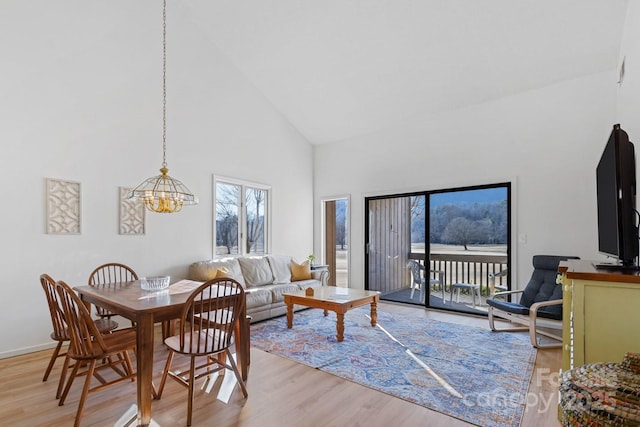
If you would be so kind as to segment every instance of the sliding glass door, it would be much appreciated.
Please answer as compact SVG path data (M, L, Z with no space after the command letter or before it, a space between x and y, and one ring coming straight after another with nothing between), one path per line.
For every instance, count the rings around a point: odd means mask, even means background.
M491 186L462 188L429 193L429 256L431 270L444 271L444 299L442 294L431 293L429 306L473 313L486 312L486 298L499 289L508 289L508 275L499 275L508 268L510 257L510 184Z
M366 270L365 277L366 289L382 291L382 299L470 313L486 313L486 298L499 290L509 289L510 239L510 209L511 187L509 182L492 185L447 189L377 197L366 199Z
M410 237L411 239L409 215L411 201L409 196L389 196L391 197L371 198L366 199L367 210L365 220L365 224L367 231L365 260L367 267L365 271L365 281L367 289L380 291L384 295L389 295L409 285L409 278L407 266L409 259Z

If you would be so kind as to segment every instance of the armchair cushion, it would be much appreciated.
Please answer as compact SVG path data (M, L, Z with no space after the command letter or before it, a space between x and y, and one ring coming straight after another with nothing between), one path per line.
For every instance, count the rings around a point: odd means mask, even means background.
M517 314L528 315L530 311L529 308L520 304L511 302L494 299L487 299L487 304L497 309Z
M557 320L562 320L562 297L556 300L558 301L558 304L549 305L538 308L536 313L537 317L550 319ZM550 300L549 303L554 300ZM560 285L557 287L561 287Z
M528 316L530 312L530 308L520 304L511 302L494 299L488 299L487 304L499 310L505 311L510 313ZM538 308L537 314L538 317L556 320L562 320L562 304ZM559 310L555 309L559 307Z
M525 287L519 303L525 307L530 308L532 304L538 302L562 299L562 286L557 284L558 266L560 261L574 257L569 257L545 255L535 255L533 258L533 265L534 269L530 281ZM560 320L562 317L562 304L550 306L541 308L538 312L541 317L546 317Z
M486 301L489 306L488 314L489 326L492 331L517 331L528 330L532 346L540 348L562 347L562 336L548 330L536 327L538 318L546 318L554 326L562 325L562 286L557 283L558 268L560 261L570 259L577 259L577 257L566 257L547 255L535 255L533 259L534 270L530 280L523 291L510 291L497 293L494 298L488 298ZM525 326L515 327L498 328L494 321L496 317ZM496 298L513 295L517 293L522 293L519 303L501 300ZM543 335L558 341L550 343L539 342L538 335Z

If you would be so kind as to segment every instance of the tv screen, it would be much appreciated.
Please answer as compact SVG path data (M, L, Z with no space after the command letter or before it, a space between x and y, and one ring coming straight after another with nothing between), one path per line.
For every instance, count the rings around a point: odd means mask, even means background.
M622 267L635 267L638 254L638 229L636 222L635 195L636 191L634 146L629 140L627 133L615 124L596 169L597 187L598 239L600 252L606 255L617 258Z

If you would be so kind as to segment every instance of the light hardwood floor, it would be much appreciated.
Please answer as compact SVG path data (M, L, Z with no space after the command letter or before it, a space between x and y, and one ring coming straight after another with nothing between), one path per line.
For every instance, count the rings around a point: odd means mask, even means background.
M236 386L226 404L216 397L227 390L221 378L214 384L212 393L197 390L194 403L193 426L243 426L247 427L284 426L425 426L441 426L454 427L472 425L461 421L279 357L252 348L248 387L249 397L245 400ZM48 350L0 360L0 425L23 426L68 426L73 425L82 378L74 385L64 406L58 407L55 393L62 360L58 360L48 382L42 382L42 377L52 350ZM547 349L538 352L527 401L522 427L559 426L557 419L557 373L561 365L561 350ZM82 421L82 426L113 426L116 420L129 409L135 400L135 383L121 383L88 396ZM186 418L186 390L173 381L168 381L162 400L152 402L153 419L161 426L184 426ZM408 314L487 328L487 320L391 304L381 303L378 310ZM159 378L167 353L157 338L154 364L155 379Z

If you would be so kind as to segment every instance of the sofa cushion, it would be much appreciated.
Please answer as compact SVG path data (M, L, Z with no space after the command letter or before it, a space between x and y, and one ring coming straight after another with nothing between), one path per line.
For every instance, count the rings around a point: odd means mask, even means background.
M322 283L320 280L316 279L311 279L307 280L297 281L294 284L298 286L300 290L305 290L310 287L314 289L322 287Z
M222 269L226 269L225 277L229 277L234 279L240 283L246 289L246 284L238 260L235 258L226 258L224 259L220 259L203 261L192 263L189 268L189 279L197 281L206 281L216 277ZM213 273L215 276L211 277Z
M267 258L271 267L272 272L274 280L273 281L274 284L287 284L291 282L291 265L292 257L283 255L267 255Z
M272 284L274 279L271 267L266 257L242 257L238 259L243 276L248 287L263 286L263 285Z
M310 261L306 260L299 265L293 258L290 265L291 271L291 280L294 281L306 280L311 279Z
M272 303L272 294L270 290L266 287L254 287L248 289L245 291L246 305L247 310L253 309L257 307L268 306Z
M284 302L283 294L286 293L297 292L301 290L294 282L289 284L285 284L273 285L266 287L271 290L272 296L272 303Z

